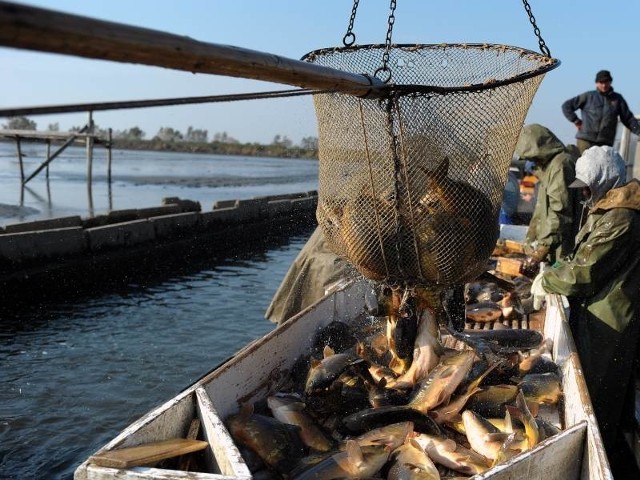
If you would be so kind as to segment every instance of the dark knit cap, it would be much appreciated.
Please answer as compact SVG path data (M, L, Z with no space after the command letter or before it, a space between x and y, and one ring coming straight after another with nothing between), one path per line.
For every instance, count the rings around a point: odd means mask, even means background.
M596 75L595 81L597 82L612 81L612 77L609 71L607 70L600 70Z

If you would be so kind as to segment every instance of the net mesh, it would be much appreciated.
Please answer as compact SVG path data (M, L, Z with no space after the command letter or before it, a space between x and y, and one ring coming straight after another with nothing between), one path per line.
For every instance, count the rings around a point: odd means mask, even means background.
M400 282L425 285L453 285L469 281L485 270L499 232L498 217L509 166L526 113L545 72L554 66L553 59L519 48L490 45L396 45L390 49L388 66L392 75L388 96L365 99L339 93L315 94L314 99L319 130L319 197L317 219L331 249L351 262L367 278L394 283ZM384 45L363 46L318 50L305 56L304 60L341 70L371 75L381 66Z

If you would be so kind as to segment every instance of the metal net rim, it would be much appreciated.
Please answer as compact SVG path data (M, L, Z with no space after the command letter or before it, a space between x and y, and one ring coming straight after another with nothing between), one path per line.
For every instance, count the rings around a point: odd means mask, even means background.
M378 88L391 90L400 94L422 93L421 94L437 93L441 94L487 90L524 81L547 73L560 65L560 60L525 48L502 44L484 43L441 43L437 44L391 44L391 50L404 50L408 52L419 50L451 49L487 51L491 50L501 54L508 51L517 53L522 57L527 57L534 63L539 63L539 67L527 71L504 79L496 79L487 82L452 86L427 85L411 83L404 84L390 83ZM382 50L386 49L386 44L364 44L344 47L329 47L313 50L304 55L300 60L314 63L316 58L332 54L349 53L361 50ZM370 77L369 73L351 72ZM372 91L377 88L372 86Z

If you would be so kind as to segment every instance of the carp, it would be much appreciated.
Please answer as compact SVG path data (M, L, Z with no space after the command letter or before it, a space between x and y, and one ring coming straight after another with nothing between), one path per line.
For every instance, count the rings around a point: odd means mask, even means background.
M467 475L473 475L485 472L489 467L488 461L484 456L457 443L453 440L442 437L425 434L420 434L415 437L415 441L429 456L434 461L448 468Z
M240 413L232 416L227 419L226 423L233 438L239 443L254 451L262 460L265 464L282 474L287 474L294 468L296 464L304 455L304 446L298 434L298 428L281 422L273 417L253 413L252 407L243 407Z
M271 396L266 399L273 416L278 420L289 425L294 425L300 428L299 434L303 443L314 450L321 452L326 452L330 450L334 447L334 443L332 439L325 434L305 410L305 404L295 398L280 396Z
M420 383L416 391L412 396L408 404L411 407L422 412L426 412L431 410L448 400L461 382L462 382L469 372L473 364L475 352L471 350L457 351L447 356L431 371L426 379Z
M502 432L487 420L470 410L465 410L462 414L462 418L467 438L472 449L491 460L495 460L504 442L508 438L508 434Z
M560 377L555 373L544 373L540 374L526 374L518 384L526 400L549 405L557 404L562 396L562 391Z
M387 480L440 480L440 475L438 470L431 459L420 446L420 445L413 441L409 441L395 450L392 454L392 464L387 474Z
M373 477L384 465L388 460L390 453L386 447L382 446L370 446L362 447L354 440L347 440L344 450L340 450L328 456L316 463L299 471L292 472L289 478L299 480L312 480L346 478L352 479Z
M317 389L326 388L336 379L349 367L357 363L365 361L354 353L348 352L337 354L328 346L324 348L324 358L320 361L314 359L311 362L311 367L308 373L305 385L305 392L309 393Z
M408 370L394 381L386 383L388 388L411 388L417 383L426 378L430 371L438 364L443 353L443 348L439 340L438 325L435 315L430 309L425 309L420 316L413 352L413 360Z

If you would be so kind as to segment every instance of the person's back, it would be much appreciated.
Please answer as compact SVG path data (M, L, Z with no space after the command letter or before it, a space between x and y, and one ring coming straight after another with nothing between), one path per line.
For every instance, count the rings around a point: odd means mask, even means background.
M575 162L577 157L573 148L565 146L552 132L542 125L532 124L524 127L516 147L516 153L520 158L534 162L534 171L539 185L535 209L527 231L525 251L530 256L529 263L533 264L542 261L553 262L570 254L573 250L575 235L579 229L582 209L578 193L567 187L575 179Z

